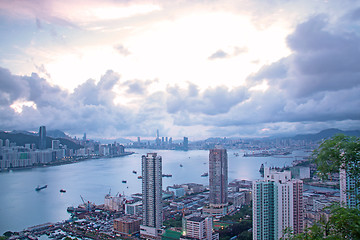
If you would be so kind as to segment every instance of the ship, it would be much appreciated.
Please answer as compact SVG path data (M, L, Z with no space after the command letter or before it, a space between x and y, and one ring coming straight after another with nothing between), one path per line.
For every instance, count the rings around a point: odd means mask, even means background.
M35 189L37 191L39 191L43 189L47 188L47 185L41 186L40 188L39 184Z
M65 193L67 191L65 189L61 189L60 191L61 193Z
M208 175L208 173L206 172L202 174L201 177L207 177Z
M254 153L256 152L250 153L244 153L243 157L268 157L272 155L272 154L267 151L261 151L263 152Z

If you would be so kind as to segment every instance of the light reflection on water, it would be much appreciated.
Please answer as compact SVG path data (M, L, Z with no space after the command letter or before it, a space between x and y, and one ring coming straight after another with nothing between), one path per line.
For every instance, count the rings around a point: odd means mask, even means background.
M8 230L19 231L27 227L48 222L55 222L68 219L69 215L66 210L68 206L76 206L82 203L80 195L86 200L99 204L103 204L105 195L111 190L112 195L119 193L127 195L141 191L141 180L137 178L141 173L141 156L149 152L156 152L162 157L164 174L173 174L168 178L163 178L163 189L171 185L193 182L208 185L208 177L200 177L204 172L208 172L208 151L202 150L180 151L137 149L132 149L136 154L118 158L93 159L73 164L42 168L38 168L0 173L0 235ZM266 163L270 166L279 166L290 165L295 158L257 157L242 157L244 151L238 150L228 150L229 168L229 181L236 179L243 179L254 180L260 178L259 169L262 163ZM48 184L47 188L36 193L35 186ZM288 156L301 156L306 155L304 152L298 151ZM59 189L66 189L66 193L60 193ZM240 156L234 156L235 151ZM132 173L134 169L138 174ZM126 184L121 182L126 179Z

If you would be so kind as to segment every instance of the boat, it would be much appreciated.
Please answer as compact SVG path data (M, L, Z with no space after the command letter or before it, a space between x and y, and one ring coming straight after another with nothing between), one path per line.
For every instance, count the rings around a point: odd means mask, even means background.
M61 193L65 193L67 191L65 189L61 189L60 191Z
M182 163L181 165L180 163L180 167L183 167Z
M239 153L234 153L234 156L238 157L239 155Z
M138 179L142 179L142 176L138 176Z
M76 209L72 206L70 206L67 208L67 212L74 212L75 210Z
M202 174L201 177L207 177L208 175L208 173L206 172Z
M122 180L122 183L127 183L127 181L126 180Z
M137 171L133 170L132 172L135 174L137 174Z
M39 184L35 189L37 191L39 191L43 189L47 188L47 185L41 186L40 188Z
M172 174L162 174L162 177L172 177Z

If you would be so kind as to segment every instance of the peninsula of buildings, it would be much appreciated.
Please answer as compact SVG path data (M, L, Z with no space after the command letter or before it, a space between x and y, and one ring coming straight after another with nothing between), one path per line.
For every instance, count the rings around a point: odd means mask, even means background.
M47 136L46 127L41 125L37 134L32 134L20 132L10 133L0 132L0 171L12 170L33 167L47 166L71 163L92 158L117 157L132 154L132 152L126 152L123 145L115 142L111 144L103 144L86 138L86 132L82 139L71 138L62 133L59 137L53 137Z

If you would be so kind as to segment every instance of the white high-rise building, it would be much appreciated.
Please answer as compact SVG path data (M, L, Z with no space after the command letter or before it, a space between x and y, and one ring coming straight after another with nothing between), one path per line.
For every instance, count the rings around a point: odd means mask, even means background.
M149 153L145 156L144 154L142 157L142 180L143 222L140 228L140 233L141 237L149 239L160 239L160 236L163 219L162 204L162 158L155 153Z
M355 208L359 208L360 206L360 201L357 197L360 193L360 188L356 188L354 179L350 178L350 177L346 172L346 170L341 168L340 171L340 202L343 206L348 207Z
M303 232L303 183L301 180L291 179L291 171L279 172L265 168L264 171L264 180L253 181L253 239L259 240L272 239L280 239L283 235L283 231L287 228L291 228L295 234Z
M182 239L188 239L188 238L192 239L207 240L218 240L219 238L219 234L217 233L213 233L213 226L212 228L213 221L211 216L191 215L190 215L183 218L183 233L186 237Z

